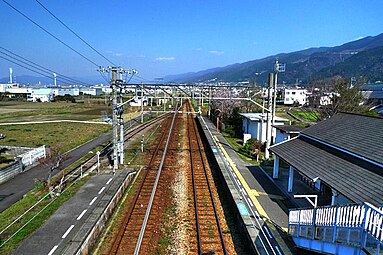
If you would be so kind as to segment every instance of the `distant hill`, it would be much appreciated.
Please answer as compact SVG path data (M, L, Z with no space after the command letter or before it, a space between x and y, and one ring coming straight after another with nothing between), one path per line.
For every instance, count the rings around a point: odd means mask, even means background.
M346 77L359 76L361 75L366 76L371 80L383 80L383 63L382 59L383 33L376 36L370 36L338 46L332 47L327 47L311 48L299 51L288 53L283 53L247 62L234 64L229 66L210 69L198 72L168 76L164 80L178 82L191 82L206 81L214 79L218 81L229 81L234 82L250 80L255 80L259 85L267 82L268 73L273 71L275 59L278 58L280 63L286 64L286 72L279 75L279 82L285 82L289 84L293 84L300 80L304 84L309 83L312 79L330 77L336 74L340 74Z

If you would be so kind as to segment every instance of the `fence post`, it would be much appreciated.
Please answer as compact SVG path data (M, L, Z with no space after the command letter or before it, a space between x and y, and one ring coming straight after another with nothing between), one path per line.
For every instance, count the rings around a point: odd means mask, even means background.
M339 207L337 204L335 210L334 222L333 231L333 235L332 242L335 243L336 241L337 227L337 223L338 213Z
M313 209L312 224L312 237L313 241L315 238L316 226L315 228L316 224L315 223L316 219L316 215L317 207L314 207Z
M363 207L365 207L364 215L361 229L361 233L362 237L361 240L361 244L360 248L362 249L365 248L366 243L367 239L367 232L366 228L367 220L366 221L367 217L368 214L371 209L366 207L367 206L363 204Z

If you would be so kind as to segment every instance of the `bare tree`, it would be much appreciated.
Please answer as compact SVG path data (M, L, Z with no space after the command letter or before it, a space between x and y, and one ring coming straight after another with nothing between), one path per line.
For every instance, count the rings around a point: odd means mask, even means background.
M44 158L39 159L40 163L47 167L48 171L47 184L51 197L54 197L54 188L52 184L52 177L54 170L58 169L62 163L64 157L61 146L57 145L58 146L53 146L48 148L46 155L46 157Z
M304 111L311 113L319 113L317 117L318 120L326 119L339 112L354 112L363 113L369 109L361 103L363 103L363 97L360 91L360 87L363 83L365 79L361 79L355 84L351 85L350 81L339 76L336 76L328 79L315 81L311 89L312 95L309 101L311 106L304 108Z

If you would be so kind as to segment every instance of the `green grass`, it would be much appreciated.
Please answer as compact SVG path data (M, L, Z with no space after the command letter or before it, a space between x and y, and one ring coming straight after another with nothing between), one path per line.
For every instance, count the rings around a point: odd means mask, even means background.
M167 208L165 212L164 219L163 223L161 229L162 227L163 232L162 239L158 242L159 246L156 250L156 254L165 254L167 249L172 243L172 237L174 232L177 228L177 226L173 224L170 223L170 219L174 218L176 217L176 213L177 211L175 206L170 206L172 207Z
M304 120L308 121L312 121L313 122L318 121L318 118L320 114L319 112L307 112L297 111L293 111L290 113L297 117Z
M243 154L240 150L242 147L242 140L238 138L231 137L226 133L224 132L222 133L228 143L229 143L230 147L232 147L239 157L244 160L244 161L253 165L259 165L260 162L258 162L254 159L250 158L247 154Z
M11 253L17 246L27 236L40 227L63 203L72 197L89 178L90 177L85 177L69 188L64 192L49 206L26 226L8 242L2 247L0 249L0 255ZM0 230L4 229L9 223L16 219L19 215L38 201L43 195L43 186L37 183L35 189L30 192L21 200L0 214ZM52 200L48 197L39 204L25 216L19 220L4 233L0 237L1 243L14 233L39 211Z
M100 120L103 111L111 113L111 107L104 104L89 104L75 103L59 102L43 103L21 102L4 102L0 102L0 122L13 122L51 120L63 119L82 120Z
M79 123L47 123L43 124L14 125L0 126L0 133L6 134L6 138L1 140L2 145L16 146L35 147L43 145L57 145L61 147L63 151L67 151L76 147L110 130L112 126L106 125Z

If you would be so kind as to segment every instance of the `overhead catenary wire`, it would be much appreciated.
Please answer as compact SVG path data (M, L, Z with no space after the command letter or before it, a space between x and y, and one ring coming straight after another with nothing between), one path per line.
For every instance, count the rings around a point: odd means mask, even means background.
M54 14L38 0L35 0L38 4L52 16L60 23L72 33L85 44L98 54L100 56L110 63L111 64L115 66L118 66L111 61L111 60L106 57L92 46L81 37L74 31L70 28L60 19Z
M53 34L43 27L29 17L25 14L19 10L11 4L5 0L1 0L7 5L25 18L38 27L46 33L58 41L65 46L71 50L76 53L83 58L97 67L101 66L99 65L82 54L66 43Z
M90 86L91 84L77 80L62 74L53 70L40 65L21 56L5 48L0 46L0 53L9 57L16 61L18 61L31 67L47 73L56 73L62 80L66 80L66 82L77 83L77 84ZM2 52L4 51L8 52L6 53ZM19 58L23 60L16 59ZM13 54L11 55L8 54Z

